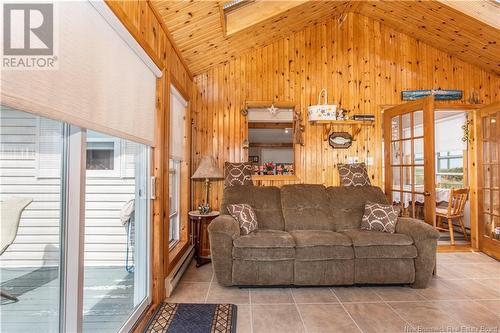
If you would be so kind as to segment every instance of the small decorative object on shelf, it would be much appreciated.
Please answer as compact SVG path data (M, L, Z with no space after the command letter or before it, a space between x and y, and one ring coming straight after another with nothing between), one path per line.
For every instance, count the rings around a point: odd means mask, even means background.
M332 148L337 149L345 149L349 148L352 144L353 138L352 140L352 136L349 133L345 132L334 132L330 134L329 139L329 144Z
M402 100L409 101L414 100L433 95L435 100L458 100L462 99L463 94L463 90L443 90L440 89L436 90L421 90L403 91L401 92Z
M369 114L358 114L353 116L353 120L366 121L375 121L375 115Z
M495 227L494 232L494 237L496 240L500 240L500 226L496 226L498 227Z
M349 116L348 115L350 112L351 111L344 108L340 108L337 112L337 120L349 120Z
M336 120L337 118L336 105L329 105L328 102L327 89L322 89L319 94L318 99L318 105L312 105L308 107L309 121L326 120ZM322 96L323 98L323 104L321 104Z

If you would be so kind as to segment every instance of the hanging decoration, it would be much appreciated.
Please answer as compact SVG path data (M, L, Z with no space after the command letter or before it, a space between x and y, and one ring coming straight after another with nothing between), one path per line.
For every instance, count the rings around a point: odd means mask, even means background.
M274 106L274 103L271 105L272 106L266 109L272 114L270 115L276 116L279 111L279 109Z

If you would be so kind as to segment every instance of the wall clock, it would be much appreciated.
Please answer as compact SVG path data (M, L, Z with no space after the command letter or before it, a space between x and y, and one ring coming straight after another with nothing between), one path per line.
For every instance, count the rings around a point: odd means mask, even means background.
M352 144L353 138L352 140L352 136L349 133L345 132L334 132L329 135L329 144L332 148L337 149L345 149L349 148Z

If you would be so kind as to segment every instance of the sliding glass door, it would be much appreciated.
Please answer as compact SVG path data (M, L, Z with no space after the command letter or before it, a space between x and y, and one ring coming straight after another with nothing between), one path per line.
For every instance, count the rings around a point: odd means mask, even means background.
M0 310L0 332L109 332L128 331L150 300L149 268L150 201L149 188L150 148L144 144L80 128L2 106L0 116L0 179L1 223L0 284L2 291Z

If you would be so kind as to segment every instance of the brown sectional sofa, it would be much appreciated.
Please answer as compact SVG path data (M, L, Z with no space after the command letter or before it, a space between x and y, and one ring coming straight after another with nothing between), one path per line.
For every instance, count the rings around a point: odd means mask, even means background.
M325 187L321 185L300 184L278 187L240 186L227 187L224 191L220 216L212 221L208 229L210 240L213 266L218 283L224 286L297 285L409 284L416 288L425 288L432 276L439 233L430 226L417 220L400 217L394 234L363 230L359 229L366 201L387 203L386 197L378 187ZM257 216L259 229L247 235L242 236L237 222L227 212L227 204L247 203L252 206Z

